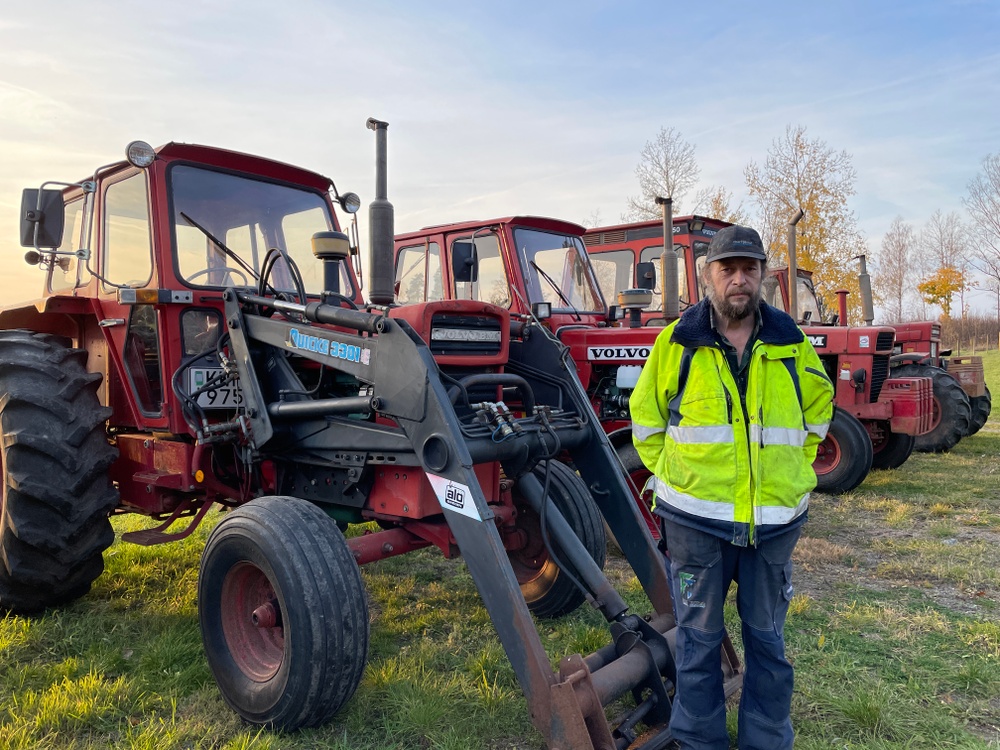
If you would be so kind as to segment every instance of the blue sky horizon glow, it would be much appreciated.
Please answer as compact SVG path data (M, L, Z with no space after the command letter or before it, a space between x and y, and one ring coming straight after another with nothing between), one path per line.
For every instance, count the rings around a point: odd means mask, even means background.
M435 223L525 213L615 224L638 189L634 171L642 146L663 127L673 127L696 148L701 187L721 186L746 199L743 171L750 161L760 163L788 125L806 127L808 136L851 154L858 177L850 207L875 256L894 217L901 216L919 230L935 211L964 213L962 199L987 154L1000 152L1000 8L996 0L916 0L906 3L848 1L814 4L766 0L753 4L730 0L693 4L625 0L494 4L381 0L351 4L335 0L148 2L51 0L0 12L0 223L8 266L0 278L0 304L6 306L41 295L42 274L22 263L16 223L21 189L52 180L75 180L120 157L131 139L203 143L267 156L332 176L340 189L358 191L365 207L374 195L374 140L363 124L370 115L389 122L389 191L399 232ZM974 291L971 303L982 312L996 312L995 294Z

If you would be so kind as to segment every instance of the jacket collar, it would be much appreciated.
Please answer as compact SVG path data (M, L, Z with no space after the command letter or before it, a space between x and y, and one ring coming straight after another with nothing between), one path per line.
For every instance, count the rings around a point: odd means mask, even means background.
M670 341L686 347L716 346L716 338L711 322L711 302L706 297L686 311L674 326ZM761 301L760 306L761 325L756 338L762 343L776 345L795 344L803 341L804 335L792 318L788 314Z

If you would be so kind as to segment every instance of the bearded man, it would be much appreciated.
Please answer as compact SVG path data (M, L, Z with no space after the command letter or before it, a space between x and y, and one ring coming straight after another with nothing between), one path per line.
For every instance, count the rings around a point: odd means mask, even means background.
M745 657L745 672L739 708L737 740L740 750L782 750L792 748L794 737L790 716L794 672L784 653L784 622L793 592L791 555L806 520L809 496L817 481L812 465L832 417L833 386L812 346L791 317L761 301L761 284L767 260L759 234L749 227L731 226L718 231L710 243L702 276L708 296L659 334L630 400L634 443L655 484L654 512L659 517L677 624L676 656L677 682L670 723L671 732L683 750L721 750L729 748L720 647L724 636L723 607L731 583L736 581Z

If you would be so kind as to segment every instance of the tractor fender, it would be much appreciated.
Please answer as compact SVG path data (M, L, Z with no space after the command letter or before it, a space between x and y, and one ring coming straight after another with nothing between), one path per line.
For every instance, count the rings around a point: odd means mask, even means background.
M628 427L623 427L608 433L608 439L612 446L617 451L624 445L632 445L632 430L630 426Z
M7 330L22 328L41 333L48 333L65 336L79 341L81 330L81 315L93 314L89 299L69 297L49 297L25 303L21 305L0 310L0 329Z
M890 367L896 367L908 364L934 365L930 360L930 354L926 352L909 352L907 353L894 355L890 357Z

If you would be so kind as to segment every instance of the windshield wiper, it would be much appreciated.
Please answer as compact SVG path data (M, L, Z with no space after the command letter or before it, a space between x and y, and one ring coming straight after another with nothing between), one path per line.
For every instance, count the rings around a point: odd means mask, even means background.
M183 218L191 225L199 230L212 242L231 258L256 280L259 281L259 275L254 269L208 230L182 211L179 215ZM270 288L274 291L273 287Z
M564 304L572 311L577 321L583 320L576 308L566 297L552 278L532 259L529 263L550 285Z

